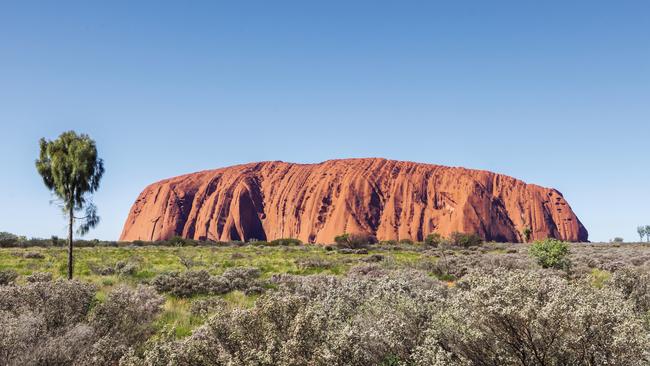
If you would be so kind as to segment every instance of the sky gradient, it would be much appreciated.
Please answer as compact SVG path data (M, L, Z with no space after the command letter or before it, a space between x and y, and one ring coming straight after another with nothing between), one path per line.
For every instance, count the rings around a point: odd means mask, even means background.
M103 222L86 237L117 240L132 202L147 184L175 175L253 161L318 162L332 158L378 157L490 170L561 191L590 233L591 241L606 241L616 236L638 241L635 228L650 221L650 1L614 1L273 1L202 2L126 1L3 1L0 5L0 229L31 237L65 236L66 222L34 168L40 136L52 139L68 129L90 134L97 142L100 155L105 161L106 173L94 200Z

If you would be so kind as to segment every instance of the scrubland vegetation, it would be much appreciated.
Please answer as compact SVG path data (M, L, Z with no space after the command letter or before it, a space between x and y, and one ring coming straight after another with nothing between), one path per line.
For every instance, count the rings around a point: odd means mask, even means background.
M422 365L647 365L650 361L650 244L569 244L553 241L530 244L481 243L465 237L450 241L433 235L424 243L386 242L369 245L350 235L334 247L300 245L295 241L217 244L198 243L175 238L161 245L123 246L116 243L90 242L75 249L75 281L63 280L67 273L66 249L43 240L43 246L27 245L0 249L0 365Z

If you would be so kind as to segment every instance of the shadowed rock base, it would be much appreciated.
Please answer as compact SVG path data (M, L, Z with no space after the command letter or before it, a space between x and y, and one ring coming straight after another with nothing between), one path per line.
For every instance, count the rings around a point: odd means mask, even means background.
M486 240L505 242L523 242L522 230L526 227L532 228L531 240L552 237L569 241L587 241L588 233L559 191L534 185L503 175L476 170L373 158L332 160L317 164L295 164L276 161L253 163L194 173L164 180L147 186L134 202L119 240L164 240L176 235L192 239L222 241L259 239L296 238L313 243L332 243L335 236L345 232L373 235L379 240L395 240L408 239L419 241L434 232L447 236L453 232L476 233Z

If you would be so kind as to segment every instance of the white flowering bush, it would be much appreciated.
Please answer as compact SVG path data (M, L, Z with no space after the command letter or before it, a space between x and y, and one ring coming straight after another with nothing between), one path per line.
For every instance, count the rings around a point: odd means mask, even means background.
M22 286L0 286L0 365L115 365L130 347L139 345L151 335L151 322L158 313L164 300L152 288L141 286L135 289L124 287L118 287L111 292L104 303L96 304L94 286L75 281L42 281L35 281Z
M650 319L650 273L646 268L645 270L632 267L626 267L614 273L611 279L607 282L607 286L620 292L632 305L637 312L646 316Z
M445 302L444 310L433 318L423 344L418 346L413 358L415 365L648 365L648 332L641 317L619 292L608 289L598 289L582 283L569 283L566 279L540 272L509 271L501 270L492 276L476 273L467 276L459 282L457 292Z
M422 341L427 324L447 291L445 286L420 272L408 271L392 273L390 277L358 277L340 278L332 276L277 276L272 280L280 289L261 296L252 309L223 309L185 340L161 342L150 346L142 356L132 353L121 361L123 365L351 365L376 365L409 360L416 345Z
M179 297L189 297L197 295L216 294L224 294L234 290L249 291L258 293L263 291L263 283L257 279L261 276L261 272L258 268L250 267L236 267L227 269L221 276L213 276L206 270L189 270L181 273L177 272L168 273L159 275L153 279L152 284L159 292L167 292Z

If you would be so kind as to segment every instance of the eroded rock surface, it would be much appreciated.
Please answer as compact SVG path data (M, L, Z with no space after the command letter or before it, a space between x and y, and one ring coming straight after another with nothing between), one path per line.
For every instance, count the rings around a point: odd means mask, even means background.
M275 161L246 164L180 176L154 183L145 188L134 203L124 226L120 240L164 240L176 235L194 239L219 241L260 239L295 238L314 243L332 243L335 236L345 232L375 235L378 240L421 240L433 231L448 237L454 231L478 234L486 240L515 242L523 240L522 230L526 227L532 228L532 239L552 237L570 241L587 241L588 233L559 191L521 182L514 178L485 171L373 158L332 160L317 164L297 164Z

